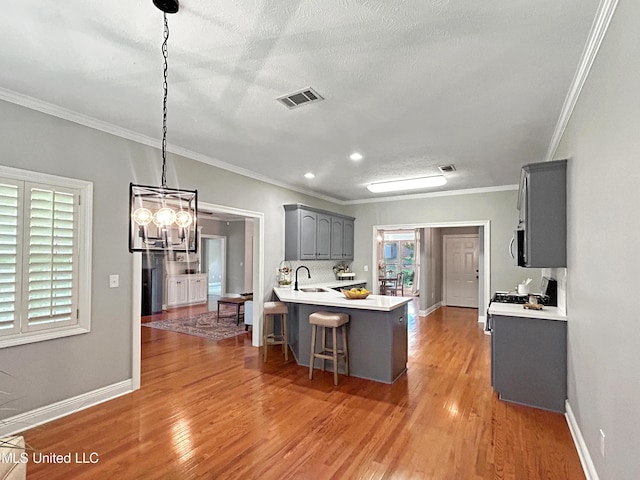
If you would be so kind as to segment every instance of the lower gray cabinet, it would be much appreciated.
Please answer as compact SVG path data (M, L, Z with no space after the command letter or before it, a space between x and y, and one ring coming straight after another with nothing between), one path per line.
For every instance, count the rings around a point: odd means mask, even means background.
M492 319L492 334L491 375L493 387L502 400L558 412L565 412L565 401L567 397L567 346L565 321L494 315Z

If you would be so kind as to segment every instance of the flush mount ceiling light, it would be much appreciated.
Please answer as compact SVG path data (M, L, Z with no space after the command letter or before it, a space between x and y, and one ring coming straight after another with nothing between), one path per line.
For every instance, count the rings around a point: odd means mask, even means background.
M166 251L197 252L197 191L168 188L166 182L166 169L167 101L168 95L167 72L167 45L169 34L167 13L176 13L179 9L178 0L153 0L154 4L163 12L164 22L164 40L162 44L163 63L163 113L162 136L162 183L160 187L130 184L129 202L130 206L129 237L129 252L154 251Z
M386 182L374 183L367 185L368 190L374 193L378 193L400 191L434 187L443 185L447 183L446 178L440 174L435 176L425 177Z
M358 152L355 152L351 154L349 158L352 160L357 161L364 159L362 154Z
M305 173L304 177L308 179L312 179L316 177L315 176L312 172L309 172Z

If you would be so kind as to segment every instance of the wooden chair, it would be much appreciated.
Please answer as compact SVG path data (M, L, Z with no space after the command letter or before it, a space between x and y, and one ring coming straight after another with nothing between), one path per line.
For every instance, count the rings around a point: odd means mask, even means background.
M397 275L396 279L392 280L387 280L385 284L385 295L397 295L399 289L402 297L404 296L403 273L399 272Z

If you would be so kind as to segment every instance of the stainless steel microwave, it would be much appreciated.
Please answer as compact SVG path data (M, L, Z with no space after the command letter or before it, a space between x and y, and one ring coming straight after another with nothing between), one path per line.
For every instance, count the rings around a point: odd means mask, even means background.
M511 257L514 259L516 265L522 267L526 267L526 238L525 231L523 228L519 228L514 232L514 236L510 243L509 249Z

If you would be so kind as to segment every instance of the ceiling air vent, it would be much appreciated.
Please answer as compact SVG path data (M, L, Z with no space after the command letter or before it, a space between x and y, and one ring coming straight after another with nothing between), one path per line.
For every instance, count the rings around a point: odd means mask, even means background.
M451 164L452 165L448 165L438 166L439 171L442 173L448 173L456 171L455 166Z
M307 104L317 102L323 100L323 97L319 95L316 91L309 87L299 91L276 98L276 100L283 104L288 108L291 109Z

